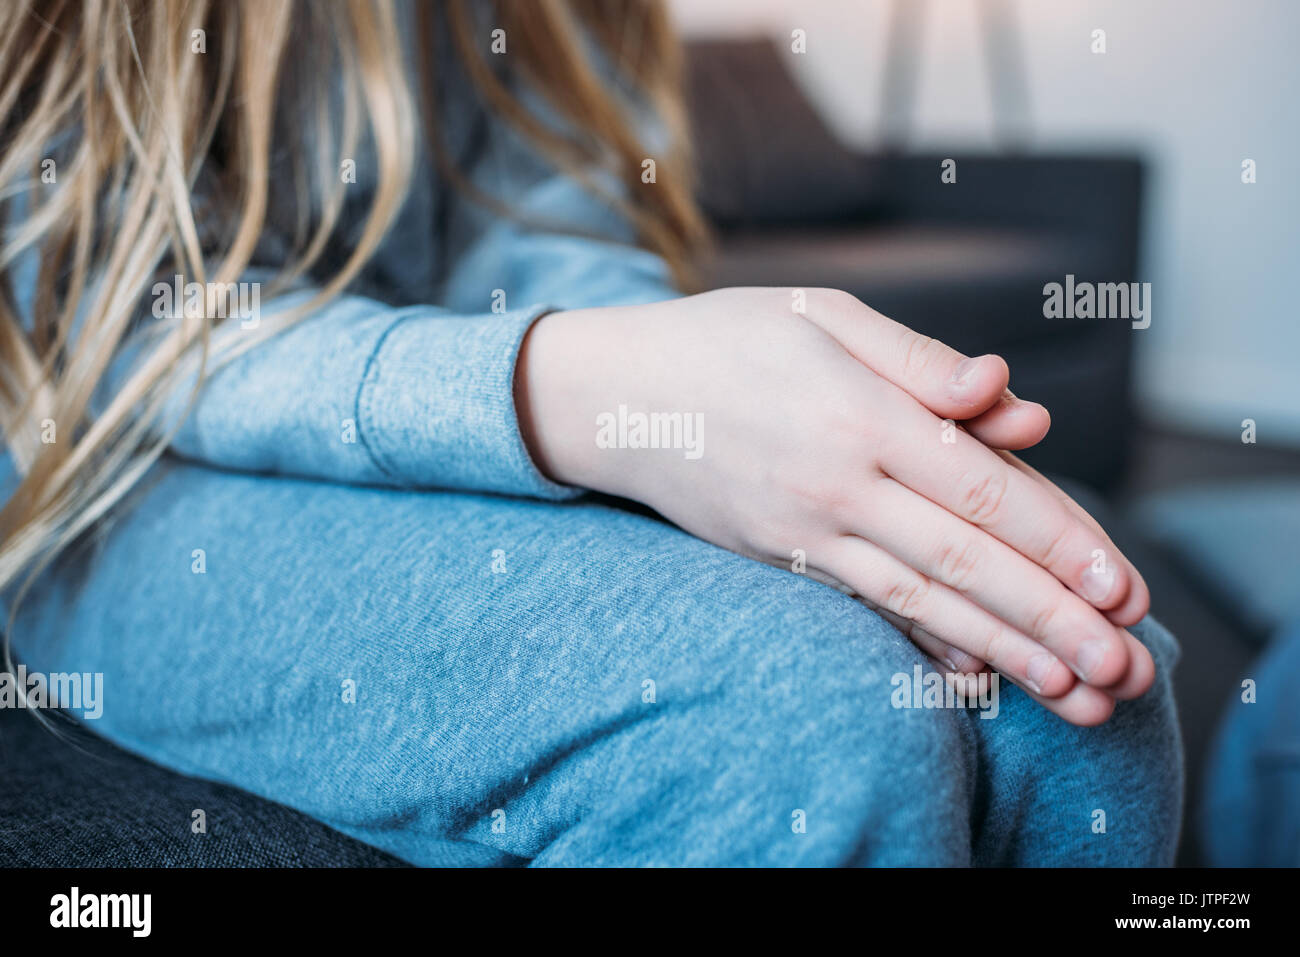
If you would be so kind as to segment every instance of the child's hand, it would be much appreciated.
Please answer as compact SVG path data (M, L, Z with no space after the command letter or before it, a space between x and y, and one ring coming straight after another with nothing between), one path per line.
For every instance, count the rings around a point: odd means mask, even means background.
M533 327L520 359L516 391L522 429L538 464L556 480L642 501L687 531L740 553L789 569L802 552L808 573L846 586L886 613L923 649L959 672L990 665L1071 722L1094 725L1108 718L1116 698L1138 697L1151 685L1155 670L1149 652L1122 627L1140 621L1150 602L1144 582L1096 524L1052 484L998 448L1021 448L1040 440L1048 426L1045 409L1008 396L1006 363L993 356L972 360L911 331L836 290L725 289L651 305L556 312ZM691 448L613 448L597 445L598 415L618 416L620 405L629 413L681 413L704 426Z

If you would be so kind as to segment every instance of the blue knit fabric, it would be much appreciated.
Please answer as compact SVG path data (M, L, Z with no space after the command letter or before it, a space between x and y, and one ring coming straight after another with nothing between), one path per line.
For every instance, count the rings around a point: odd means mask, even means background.
M1181 778L1169 676L1176 650L1169 635L1149 620L1135 630L1157 657L1158 684L1096 729L1072 727L1005 683L993 719L961 708L896 708L896 677L924 667L921 653L874 613L832 588L714 547L655 519L596 501L555 502L465 493L404 491L242 474L174 463L159 468L133 509L57 569L24 604L15 640L30 668L104 674L104 712L91 729L163 766L237 786L296 808L351 836L417 864L1169 864L1179 826ZM196 575L192 553L202 548L206 563Z

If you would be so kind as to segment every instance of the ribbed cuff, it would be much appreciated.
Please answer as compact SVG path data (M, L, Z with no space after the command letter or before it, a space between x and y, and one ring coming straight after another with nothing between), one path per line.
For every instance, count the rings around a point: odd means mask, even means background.
M409 310L382 334L367 365L357 397L357 419L360 436L379 469L399 484L424 488L461 489L560 500L582 495L582 490L550 481L540 472L528 454L520 432L513 396L515 367L522 341L531 324L553 309L540 305L501 314L451 317L439 311Z

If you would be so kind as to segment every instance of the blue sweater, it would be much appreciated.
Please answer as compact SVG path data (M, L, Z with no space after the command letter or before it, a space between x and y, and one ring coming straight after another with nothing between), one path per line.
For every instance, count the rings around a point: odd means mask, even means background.
M479 491L557 498L578 494L546 480L530 461L519 432L511 391L521 340L532 323L551 310L662 300L676 295L663 259L636 247L630 225L600 197L547 164L536 148L503 122L488 115L450 56L439 56L444 143L475 185L535 222L554 224L554 233L505 219L441 182L427 148L418 150L408 199L374 257L345 294L293 327L212 373L170 445L175 455L222 468L296 475L344 482ZM349 184L339 235L349 236L371 202L374 165L364 151L357 159L357 183ZM271 223L255 255L253 277L274 272L285 245L277 240L273 189ZM278 310L311 297L315 289L303 288L260 306L263 321ZM182 417L191 389L181 387L159 425L168 429ZM537 96L522 92L530 106L547 122L556 123ZM108 391L131 364L128 349L106 387ZM244 335L237 320L227 320L217 337ZM293 143L300 130L281 133ZM603 189L619 189L604 176Z

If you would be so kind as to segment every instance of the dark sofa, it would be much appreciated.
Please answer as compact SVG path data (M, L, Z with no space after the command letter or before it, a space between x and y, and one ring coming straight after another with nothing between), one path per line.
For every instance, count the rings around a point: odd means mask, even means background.
M1013 371L1012 388L1019 395L1045 403L1054 415L1050 438L1026 456L1036 467L1078 479L1100 489L1114 488L1124 473L1133 418L1130 396L1132 333L1123 321L1051 320L1043 318L1043 284L1073 274L1078 281L1137 281L1143 167L1137 156L860 155L845 148L827 129L786 71L780 51L767 40L700 42L692 46L690 81L703 204L716 226L719 250L708 275L710 285L827 286L847 291L899 321L973 355L993 351L1006 357ZM955 159L956 181L941 182L941 163Z

